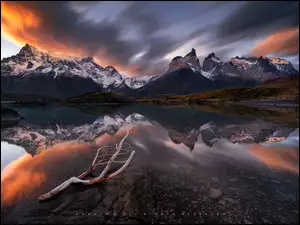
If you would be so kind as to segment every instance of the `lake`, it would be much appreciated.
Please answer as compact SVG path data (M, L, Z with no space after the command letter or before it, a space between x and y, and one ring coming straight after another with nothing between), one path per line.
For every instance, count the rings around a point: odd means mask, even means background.
M181 106L120 105L108 106L94 105L68 106L21 106L5 104L5 107L17 112L22 118L12 123L4 124L1 118L1 223L7 224L74 223L78 224L113 223L276 223L299 223L299 146L298 109L285 109L274 111L243 107L239 108L232 107L204 106L191 107ZM134 126L125 143L136 151L129 166L120 174L102 183L91 185L73 184L48 201L38 203L37 198L73 176L77 176L89 168L99 147L104 146L115 146L124 136L130 126ZM90 177L100 176L101 168L94 171Z

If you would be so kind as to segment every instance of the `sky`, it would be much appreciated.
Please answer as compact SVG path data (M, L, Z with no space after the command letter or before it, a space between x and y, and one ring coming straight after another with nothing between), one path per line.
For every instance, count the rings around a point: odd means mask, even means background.
M27 43L43 51L50 51L59 54L77 56L92 56L100 66L114 66L122 75L130 77L163 74L168 68L169 62L176 56L184 56L194 47L202 65L204 58L213 51L221 60L226 61L235 56L268 56L284 58L290 61L297 70L299 70L299 1L293 1L203 1L199 2L191 1L176 1L172 2L156 1L149 2L111 1L98 1L71 2L67 1L15 2L1 1L1 59L18 53L21 47Z

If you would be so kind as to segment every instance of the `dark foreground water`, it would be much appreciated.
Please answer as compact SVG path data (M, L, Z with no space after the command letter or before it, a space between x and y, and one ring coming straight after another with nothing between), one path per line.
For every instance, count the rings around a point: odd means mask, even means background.
M260 111L244 108L238 111L209 107L200 108L162 107L131 105L131 106L29 107L5 106L13 110L26 119L14 121L15 113L7 112L1 122L1 223L12 224L25 224L58 223L62 224L137 223L266 223L299 223L299 134L297 116L293 117L297 111L276 113L268 111ZM130 165L123 173L108 181L90 186L74 184L52 199L41 203L36 200L38 196L54 188L70 177L79 175L89 167L99 147L118 143L125 134L128 127L133 124L135 126L126 142L134 148L136 153ZM101 170L96 170L93 175L98 176ZM10 123L2 122L7 117Z

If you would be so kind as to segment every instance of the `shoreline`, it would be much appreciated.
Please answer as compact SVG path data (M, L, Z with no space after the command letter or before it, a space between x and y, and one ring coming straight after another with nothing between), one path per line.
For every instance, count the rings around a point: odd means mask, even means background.
M252 99L254 100L241 101L236 104L239 104L247 106L255 106L262 107L266 106L271 107L279 107L286 108L295 107L299 107L299 103L296 103L295 100L285 99L262 99L256 100L258 99Z
M185 102L187 101L179 102L167 102L145 101L123 102L110 102L106 103L88 102L75 103L65 102L28 102L6 101L1 101L1 104L6 105L109 105L116 105L137 104L141 104L162 105L179 105L187 103L194 105L221 105L225 104L225 105L229 104L242 105L252 107L273 107L290 108L299 107L299 103L295 102L295 100L291 99L254 99L238 101L224 101L217 99L207 99L207 100L196 102Z

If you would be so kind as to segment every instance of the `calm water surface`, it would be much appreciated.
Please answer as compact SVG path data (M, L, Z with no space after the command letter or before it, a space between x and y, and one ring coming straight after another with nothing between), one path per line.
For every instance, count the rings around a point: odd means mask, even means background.
M201 223L205 222L228 223L299 223L299 131L296 119L289 118L288 123L286 114L266 114L266 112L240 115L213 110L178 107L161 107L132 105L128 106L35 107L7 106L26 119L1 127L1 223L13 224L20 223L107 223L155 223L159 222L180 223ZM41 203L36 201L38 196L54 188L70 177L79 175L89 167L99 147L118 143L125 134L128 126L135 125L127 141L134 148L136 153L129 167L120 175L106 182L87 187L79 184L71 186L49 201ZM98 176L100 171L96 170L93 176Z

